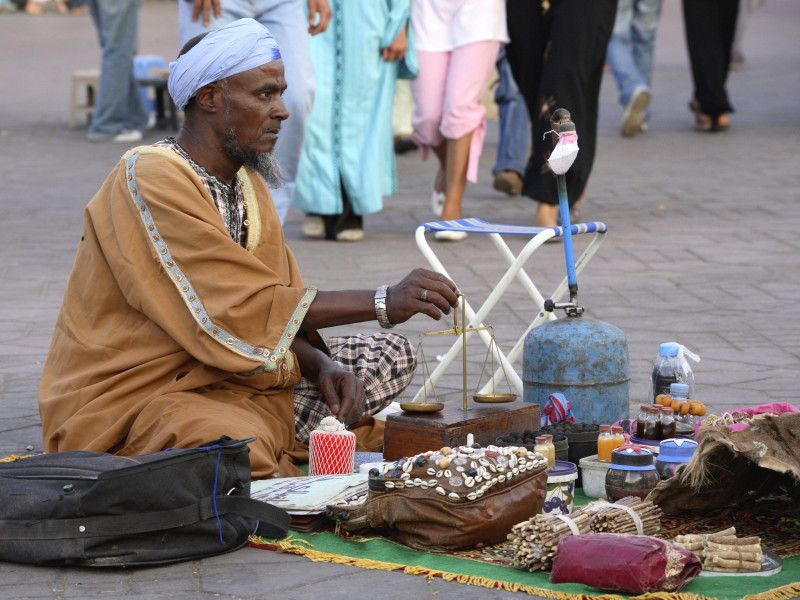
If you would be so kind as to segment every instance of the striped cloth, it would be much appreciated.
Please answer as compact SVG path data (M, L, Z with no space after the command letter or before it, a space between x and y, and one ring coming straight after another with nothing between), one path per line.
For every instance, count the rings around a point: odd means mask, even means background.
M413 377L416 365L413 347L407 339L399 334L381 332L370 335L361 334L353 336L329 338L326 342L331 352L331 358L342 367L354 373L363 383L366 393L365 415L372 415L383 409L409 385ZM307 444L311 433L324 417L332 415L318 388L304 377L294 390L294 408L297 440Z

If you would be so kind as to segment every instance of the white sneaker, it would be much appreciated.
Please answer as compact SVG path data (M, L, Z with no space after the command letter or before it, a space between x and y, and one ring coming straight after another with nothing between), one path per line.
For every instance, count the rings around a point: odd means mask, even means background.
M461 231L452 231L448 230L446 231L435 231L434 238L438 241L442 241L453 242L462 241L467 238L467 232Z
M125 143L131 143L141 141L143 137L142 132L138 130L124 130L115 135L110 135L90 132L85 135L90 142L102 142Z
M131 143L140 141L143 139L143 135L142 131L138 130L124 130L111 138L111 141L117 143Z
M439 192L434 189L431 195L431 208L434 214L439 218L442 214L446 196L444 192Z
M624 111L621 124L621 135L625 137L632 137L642 132L642 125L646 119L646 111L651 99L651 94L650 89L646 86L639 86L634 91Z
M355 242L360 241L364 239L364 233L363 229L357 228L347 229L342 230L336 234L336 241Z
M322 217L318 216L306 216L306 217L301 227L302 232L306 237L314 239L322 239L325 235L325 226Z

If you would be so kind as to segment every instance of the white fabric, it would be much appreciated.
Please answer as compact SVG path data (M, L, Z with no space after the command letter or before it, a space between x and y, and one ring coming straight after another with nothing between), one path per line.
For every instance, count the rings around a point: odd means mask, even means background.
M201 87L260 66L281 59L280 51L275 40L267 28L253 19L244 17L209 33L189 51L170 64L170 73L168 81L168 90L174 102L179 108L184 109L190 100Z
M457 47L480 41L499 41L504 43L509 41L507 32L505 0L412 0L411 21L417 49L425 51L448 52Z

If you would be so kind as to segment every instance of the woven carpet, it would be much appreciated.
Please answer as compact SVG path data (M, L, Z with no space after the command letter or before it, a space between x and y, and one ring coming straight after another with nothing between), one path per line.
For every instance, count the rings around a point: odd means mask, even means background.
M611 600L628 597L623 595L607 594L581 584L551 584L548 573L530 573L512 567L510 550L502 544L481 550L443 554L417 551L379 537L360 537L344 538L329 532L305 533L292 532L285 540L268 540L252 537L250 546L302 555L313 561L331 562L378 570L401 571L409 574L437 577L466 584L521 592L546 598L571 599L599 598ZM782 572L774 576L699 577L690 582L680 594L654 593L636 597L642 599L700 600L705 598L763 600L787 600L800 597L800 555L800 520L794 515L783 513L769 517L761 510L737 516L734 523L740 535L758 534L764 539L764 547L771 549L783 557L784 563ZM730 526L732 516L719 515L713 518L665 519L662 537L668 538L681 533L717 530ZM588 499L577 493L576 504L584 504Z

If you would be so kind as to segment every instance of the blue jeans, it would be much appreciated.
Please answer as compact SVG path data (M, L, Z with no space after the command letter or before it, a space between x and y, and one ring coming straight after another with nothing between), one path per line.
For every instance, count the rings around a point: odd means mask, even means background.
M179 20L181 45L203 31L214 29L238 19L247 17L254 18L267 27L278 43L284 63L287 88L283 98L291 117L282 124L275 152L284 174L284 182L281 187L272 190L273 202L283 223L292 200L305 131L305 122L313 105L315 82L304 0L222 0L222 13L219 19L213 19L208 28L203 27L202 20L191 21L193 3L189 0L179 0Z
M662 6L662 0L619 0L614 27L607 51L607 60L614 74L620 95L619 102L626 107L637 87L650 86L652 74L655 38Z
M528 113L524 98L520 92L512 75L510 66L505 56L505 47L501 47L498 57L497 66L500 78L495 94L495 98L499 111L499 138L496 162L492 172L496 176L500 171L511 170L522 175L525 171L529 153L530 127Z
M139 89L134 77L133 68L133 60L136 53L138 33L138 20L141 0L89 0L88 5L97 30L102 51L100 84L94 112L89 129L90 134L112 137L124 130L143 130L146 126L148 118L140 100Z

